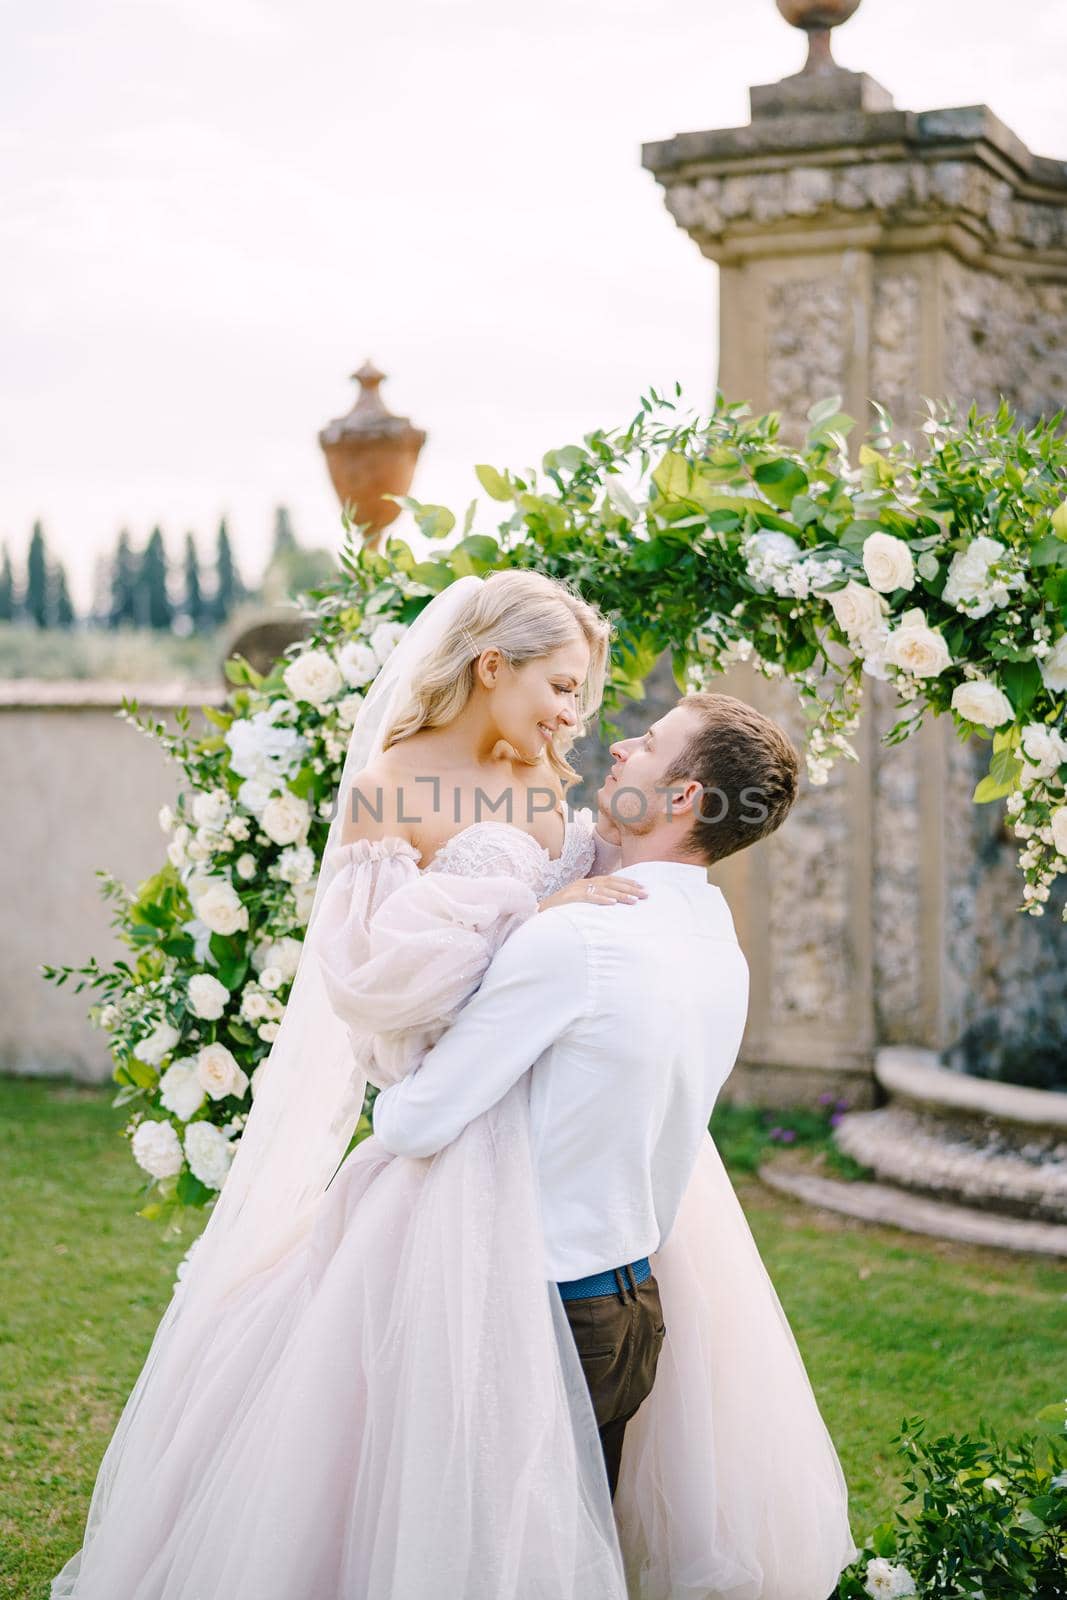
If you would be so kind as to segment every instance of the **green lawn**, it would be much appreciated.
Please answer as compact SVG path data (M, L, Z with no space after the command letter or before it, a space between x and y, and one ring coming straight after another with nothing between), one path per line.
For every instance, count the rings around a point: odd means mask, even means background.
M152 1224L135 1217L138 1181L107 1091L0 1079L0 1271L0 1595L36 1600L47 1594L47 1581L78 1544L95 1470L126 1393L137 1375L186 1242L163 1242ZM812 1212L771 1193L739 1168L735 1179L755 1234L797 1336L851 1486L854 1531L859 1539L892 1510L901 1476L889 1442L904 1414L925 1413L934 1432L967 1430L982 1416L1005 1433L1024 1432L1036 1410L1064 1395L1063 1349L1067 1272L1060 1266L921 1239ZM721 1136L727 1157L749 1140L751 1125L726 1113Z

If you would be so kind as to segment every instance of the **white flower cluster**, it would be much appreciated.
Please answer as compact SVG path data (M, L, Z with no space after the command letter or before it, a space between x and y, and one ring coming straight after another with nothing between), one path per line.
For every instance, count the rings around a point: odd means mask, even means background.
M917 1594L915 1583L906 1567L891 1562L878 1556L867 1563L864 1587L873 1600L900 1600Z
M743 541L742 552L748 576L760 593L772 592L782 597L804 599L838 581L844 570L844 563L836 557L822 558L804 554L795 540L785 532L770 530L750 535Z
M946 604L973 618L985 617L992 609L1007 606L1012 590L1027 587L1028 573L1000 541L984 535L974 538L964 549L954 552L942 596Z

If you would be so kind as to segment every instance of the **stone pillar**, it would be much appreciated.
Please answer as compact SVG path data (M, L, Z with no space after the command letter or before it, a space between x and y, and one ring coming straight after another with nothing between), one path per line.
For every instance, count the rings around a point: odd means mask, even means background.
M871 398L886 406L901 430L917 429L923 395L992 408L1003 394L1027 422L1060 409L1067 395L1067 163L1036 157L984 106L915 113L898 110L880 84L834 66L827 38L815 49L807 69L782 83L753 89L748 127L691 133L645 146L642 160L664 188L667 209L720 271L720 387L727 397L781 412L785 436L802 437L809 405L834 393L864 428L872 419ZM953 1063L987 1071L1008 1054L1067 1036L1062 974L1067 947L1058 919L1019 919L1013 848L995 808L974 808L968 799L987 749L959 748L949 726L931 723L903 747L885 750L878 738L896 719L893 693L879 684L860 732L861 765L838 768L827 789L807 790L783 834L726 865L722 879L737 912L754 979L741 1089L764 1101L806 1097L817 1087L850 1079L853 1100L867 1098L873 1052L880 1043L909 1042L944 1051ZM737 688L786 721L796 714L789 691L751 678ZM790 20L811 28L835 20L817 0L779 0Z

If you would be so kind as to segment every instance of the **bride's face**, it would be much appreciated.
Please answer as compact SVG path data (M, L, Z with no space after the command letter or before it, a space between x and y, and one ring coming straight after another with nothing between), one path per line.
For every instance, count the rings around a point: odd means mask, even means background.
M483 659L481 677L490 697L489 704L499 737L512 746L522 760L533 761L540 759L553 735L561 728L573 728L577 721L577 696L589 670L590 650L583 638L554 649L550 654L512 666L491 650Z

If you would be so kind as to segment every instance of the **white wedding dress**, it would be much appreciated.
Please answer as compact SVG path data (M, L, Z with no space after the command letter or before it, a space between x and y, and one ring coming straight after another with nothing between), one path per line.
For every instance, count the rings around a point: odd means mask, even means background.
M670 1239L654 1259L668 1330L652 1395L629 1426L613 1515L591 1407L557 1290L546 1281L528 1134L528 1080L523 1081L432 1160L392 1159L372 1136L346 1158L320 1202L308 1232L229 1295L192 1369L143 1373L101 1467L83 1547L53 1583L52 1600L625 1600L825 1600L855 1551L848 1529L845 1484L795 1344L712 1141L707 1139ZM546 895L591 871L595 851L587 813L569 821L558 861L518 827L486 821L457 834L421 872L418 853L400 838L345 845L321 906L323 977L361 1068L381 1087L411 1070L477 986L496 948ZM164 1320L182 1316L180 1287Z

